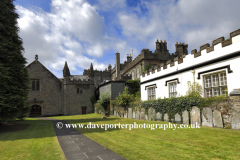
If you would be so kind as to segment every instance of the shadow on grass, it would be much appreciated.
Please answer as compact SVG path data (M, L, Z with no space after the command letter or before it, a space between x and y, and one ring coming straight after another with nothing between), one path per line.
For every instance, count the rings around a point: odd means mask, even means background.
M106 122L105 124L112 123L108 121L112 121L120 119L121 118L110 118L110 117L106 119L98 118L86 119L70 120L64 121L66 120L39 120L31 118L27 118L26 120L22 121L9 122L13 125L8 126L8 130L11 130L9 131L3 129L5 128L0 126L0 141L11 141L23 139L33 139L50 137L61 136L69 136L77 134L83 134L76 130L80 130L84 133L100 132L108 132L120 130L118 128L114 129L108 128L110 129L105 130L105 128L97 128L93 129L87 128L79 129L78 125L76 129L71 126L72 127L68 127L65 125L72 124L76 124L89 123L89 122L94 123L100 122L102 123ZM21 130L14 131L14 129L10 127L14 127L25 126L29 126L27 127L26 127ZM59 123L60 122L63 124L61 129L57 128L57 123ZM88 124L85 124L84 128L85 126Z

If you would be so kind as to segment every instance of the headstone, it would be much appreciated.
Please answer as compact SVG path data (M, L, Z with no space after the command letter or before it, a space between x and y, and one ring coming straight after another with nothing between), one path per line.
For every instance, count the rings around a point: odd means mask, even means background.
M182 115L183 119L183 124L189 124L189 114L187 110L183 111Z
M175 115L175 123L181 123L181 117L177 112Z
M124 116L124 118L128 118L128 113L129 112L125 111Z
M203 108L202 113L202 126L213 127L213 118L212 113L213 115L212 110L212 109L208 107L204 107L206 108Z
M140 114L140 120L145 120L145 114L146 113L142 112Z
M233 113L232 122L232 129L240 129L240 113L235 113L234 115Z
M217 110L214 110L213 113L213 126L219 128L223 128L223 123L222 119L221 112Z
M101 114L101 110L99 110L99 114Z
M148 120L148 115L145 115L145 120Z
M155 109L151 107L148 109L148 120L155 121L156 120L156 116Z
M136 119L139 120L140 118L140 113L138 109L136 112Z
M132 119L132 108L128 108L128 118Z
M191 112L191 126L195 126L196 124L199 125L201 124L200 117L200 109L198 107L194 106L193 105Z
M159 121L163 120L162 119L162 114L159 112L157 112L156 116L156 120Z
M116 112L116 116L119 117L120 117L118 112Z
M136 119L136 115L135 111L133 111L132 118L132 119Z
M165 113L164 116L164 121L169 122L169 117L167 113Z
M117 114L115 110L114 112L114 116L117 116Z

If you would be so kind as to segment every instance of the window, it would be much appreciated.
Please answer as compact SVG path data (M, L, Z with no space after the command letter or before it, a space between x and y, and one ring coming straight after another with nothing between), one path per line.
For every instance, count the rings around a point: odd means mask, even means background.
M134 80L134 71L132 71L132 80Z
M81 88L77 88L77 93L80 94L78 93L82 94L83 93L83 89Z
M209 75L204 76L204 91L205 97L212 97L220 95L226 95L228 94L227 87L227 81L226 72L219 72L221 73L217 73Z
M114 80L114 76L112 76L112 80Z
M154 64L153 64L152 63L151 67L153 70L156 65Z
M152 100L156 99L155 87L152 87L148 88L148 100Z
M40 84L39 80L32 80L32 90L35 91L39 91L40 89Z
M177 82L172 82L174 83L169 83L169 97L177 97Z
M141 77L140 76L140 72L139 74L140 70L141 69L137 68L137 78Z

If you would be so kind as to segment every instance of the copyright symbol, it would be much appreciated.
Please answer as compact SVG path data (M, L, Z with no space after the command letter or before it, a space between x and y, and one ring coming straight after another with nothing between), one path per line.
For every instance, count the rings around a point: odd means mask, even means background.
M63 128L63 123L62 122L58 122L56 125L57 128L59 129Z

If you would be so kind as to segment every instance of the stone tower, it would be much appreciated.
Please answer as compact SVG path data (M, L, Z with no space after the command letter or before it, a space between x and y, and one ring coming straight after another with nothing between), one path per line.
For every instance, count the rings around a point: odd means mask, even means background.
M65 61L65 64L63 70L63 77L70 77L70 73L67 63L67 61Z

